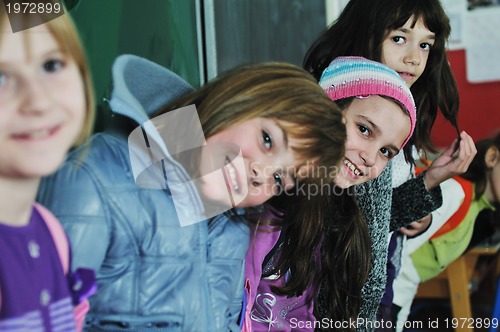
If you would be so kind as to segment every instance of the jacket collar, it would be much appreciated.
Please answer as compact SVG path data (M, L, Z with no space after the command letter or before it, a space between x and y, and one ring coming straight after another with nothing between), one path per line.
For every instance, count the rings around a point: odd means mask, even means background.
M189 84L175 73L153 62L135 55L126 54L117 57L112 67L112 72L113 88L110 101L110 106L113 113L119 114L132 120L140 125L149 120L152 115L163 107L177 98L193 90Z

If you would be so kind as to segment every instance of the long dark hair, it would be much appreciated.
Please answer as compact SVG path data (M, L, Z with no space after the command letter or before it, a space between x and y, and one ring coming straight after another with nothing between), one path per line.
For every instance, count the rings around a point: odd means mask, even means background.
M322 73L332 60L339 56L348 56L352 55L361 56L377 61L381 61L382 45L389 32L402 26L413 16L413 25L421 17L427 28L435 34L435 42L430 51L426 67L420 78L412 85L411 90L417 106L417 126L412 138L404 150L408 161L412 161L411 154L411 146L415 144L416 148L432 152L436 151L429 134L435 121L438 108L443 115L458 131L457 116L459 105L458 88L447 59L445 45L451 31L449 20L438 0L350 0L337 20L326 30L321 34L308 51L304 60L304 68L313 74L319 80Z
M280 274L284 271L290 271L290 277L284 287L273 289L276 293L294 296L302 294L307 288L311 286L316 303L318 295L323 296L322 303L328 303L329 316L339 320L356 319L361 305L361 289L365 282L370 269L371 249L367 224L364 220L358 207L354 196L350 191L341 189L329 183L322 185L319 191L315 190L316 195L311 195L307 192L286 198L286 205L280 205L279 198L271 203L280 208L283 216L282 229L284 233L284 239L274 267L270 274L276 273ZM326 293L322 285L328 285Z

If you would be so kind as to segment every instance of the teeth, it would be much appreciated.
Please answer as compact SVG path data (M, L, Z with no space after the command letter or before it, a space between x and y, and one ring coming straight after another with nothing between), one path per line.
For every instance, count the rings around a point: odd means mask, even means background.
M38 139L46 137L50 135L52 129L50 128L46 129L44 129L30 132L19 134L15 135L15 136L23 138L32 139Z
M234 167L229 163L225 165L228 171L231 183L232 183L233 187L236 191L240 188L239 187L236 180L236 173Z
M32 138L36 139L48 136L50 133L50 129L43 129L45 130L41 130L34 132L33 132L29 134L28 135L29 138Z
M361 171L355 167L355 165L351 163L351 162L346 159L344 159L344 163L356 176L360 176L361 175Z

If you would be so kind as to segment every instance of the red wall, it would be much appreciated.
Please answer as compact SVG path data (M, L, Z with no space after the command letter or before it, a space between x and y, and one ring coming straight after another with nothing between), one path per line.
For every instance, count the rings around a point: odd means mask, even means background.
M485 83L469 83L466 78L465 51L461 50L448 52L449 60L459 88L460 102L458 121L459 130L464 130L472 136L475 141L492 135L496 130L500 130L500 81ZM454 129L442 116L439 116L432 130L431 135L436 147L447 147L453 140L456 136ZM500 67L500 58L498 64Z

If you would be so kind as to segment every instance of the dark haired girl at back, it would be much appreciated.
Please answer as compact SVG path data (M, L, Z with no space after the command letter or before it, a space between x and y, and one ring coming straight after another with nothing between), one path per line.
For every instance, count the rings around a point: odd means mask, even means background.
M418 177L414 177L412 150L434 151L429 133L435 121L438 109L453 126L457 127L456 120L459 102L457 87L445 54L445 45L450 33L449 20L438 0L351 0L335 22L314 43L305 57L304 66L318 79L331 61L339 56L352 55L363 56L386 64L398 72L411 88L417 107L417 126L414 135L404 150L404 158L401 152L380 177L356 188L358 202L368 223L372 241L372 268L362 291L362 305L359 317L373 323L384 292L387 276L387 261L389 230L396 230L411 223L416 228L423 226L413 221L422 219L441 205L442 199L439 184L450 177L463 173L467 168L475 154L473 139L464 132L460 133L458 139L433 164L427 171ZM326 309L332 301L326 300L317 304L317 319L324 317L336 319L331 309ZM358 330L373 330L373 325L357 326ZM328 285L324 284L322 294L328 294ZM388 291L388 305L392 302ZM389 277L396 273L392 269ZM391 280L388 284L390 290Z

